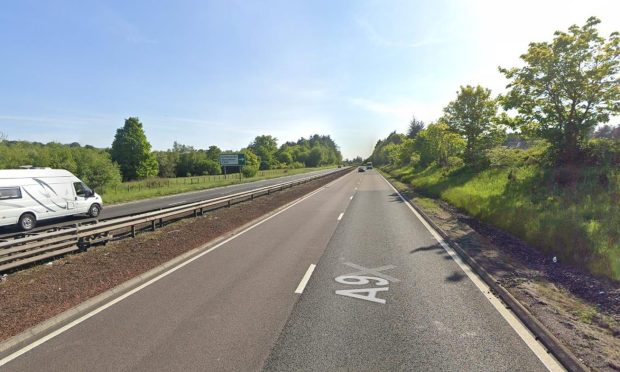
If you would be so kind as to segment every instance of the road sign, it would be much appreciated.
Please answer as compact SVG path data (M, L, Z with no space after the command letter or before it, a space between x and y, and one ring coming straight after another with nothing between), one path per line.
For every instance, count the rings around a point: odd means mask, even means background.
M221 154L220 157L220 162L221 166L244 166L246 161L245 154Z

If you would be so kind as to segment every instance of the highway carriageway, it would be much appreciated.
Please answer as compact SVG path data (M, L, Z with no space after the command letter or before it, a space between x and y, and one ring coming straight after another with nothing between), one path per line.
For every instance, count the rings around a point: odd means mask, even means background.
M264 187L270 186L285 182L303 179L312 176L331 173L340 170L337 168L309 172L290 176L286 176L265 180L250 182L215 188L142 200L112 205L105 205L105 198L104 201L104 206L98 220L101 221L143 213L220 197ZM38 222L39 227L29 232L29 234L46 231L70 225L83 223L87 224L96 221L93 219L76 216L70 217ZM8 238L20 233L13 227L0 227L0 240Z
M563 370L561 366L438 236L412 209L380 174L373 170L365 173L352 172L311 193L215 245L204 246L201 252L121 295L75 316L72 321L0 355L0 369L12 371L72 371L267 370L285 371L362 370L460 370L524 371Z
M80 250L85 250L96 244L104 244L112 240L122 239L128 237L135 237L138 231L149 229L153 231L158 227L185 217L197 217L208 211L228 206L257 197L288 188L316 179L339 173L350 172L352 168L343 168L327 171L319 172L266 186L255 185L250 190L232 193L228 190L224 190L224 196L216 197L190 202L185 200L173 203L166 207L146 212L127 215L122 217L110 218L100 221L89 221L78 224L59 224L27 233L17 233L4 235L0 240L0 272L19 269L70 253ZM190 196L182 199L192 199Z

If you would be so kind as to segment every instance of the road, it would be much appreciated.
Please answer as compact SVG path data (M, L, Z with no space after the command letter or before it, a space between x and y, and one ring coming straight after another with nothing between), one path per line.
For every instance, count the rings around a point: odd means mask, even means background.
M211 199L273 185L280 183L292 181L315 175L331 173L338 170L338 168L333 168L294 175L290 176L286 176L270 179L227 186L161 197L119 204L115 205L105 206L100 216L102 220L108 219L155 210L168 207Z
M349 173L260 223L215 247L117 303L103 306L63 332L9 355L0 355L0 369L11 371L208 370L244 371L249 370L449 370L538 371L546 369L527 336L519 337L518 326L511 325L466 273L443 249L419 220L376 171L364 173Z
M309 177L315 175L332 173L340 169L334 168L288 176L221 187L190 192L112 205L105 205L98 219L103 220L117 218L180 205L195 202L226 196L259 188ZM92 221L92 219L77 215L40 221L36 224L44 230L53 227L62 226L72 223L83 221ZM16 226L2 226L0 229L0 238L13 234L20 231Z

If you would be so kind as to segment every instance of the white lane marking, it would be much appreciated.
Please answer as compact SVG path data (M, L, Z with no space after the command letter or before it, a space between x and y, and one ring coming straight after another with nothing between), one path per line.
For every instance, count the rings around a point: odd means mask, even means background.
M184 200L182 201L181 201L173 203L169 203L168 206L173 206L183 204L187 202L188 201Z
M344 213L340 213L340 214L337 219L339 222L341 220L344 215Z
M350 200L352 200L354 196L352 196L354 195L350 196Z
M565 369L536 339L529 329L510 311L505 306L496 296L492 294L490 288L478 276L444 240L423 218L387 179L381 175L385 182L398 194L400 198L405 204L452 258L507 322L515 331L545 366L549 371L565 371Z
M31 350L52 339L70 329L103 311L121 301L169 275L181 268L209 253L275 217L296 205L324 190L324 188L319 188L313 192L299 199L281 210L249 227L243 230L237 234L221 242L209 249L174 267L143 284L124 294L97 308L68 324L26 346L20 349L0 360L0 368L6 364ZM329 183L331 184L344 179L344 176Z
M316 266L317 265L311 264L304 275L294 293L299 294L303 293L303 291L305 288Z
M355 189L357 192L358 188L359 187L355 187L354 191Z

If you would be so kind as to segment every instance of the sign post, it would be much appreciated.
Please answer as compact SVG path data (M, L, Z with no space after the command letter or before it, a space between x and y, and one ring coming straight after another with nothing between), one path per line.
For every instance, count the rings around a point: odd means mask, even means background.
M227 167L230 166L234 166L239 168L240 180L242 177L242 169L246 162L245 154L237 153L239 154L220 154L220 164L224 169L225 177L226 179Z

